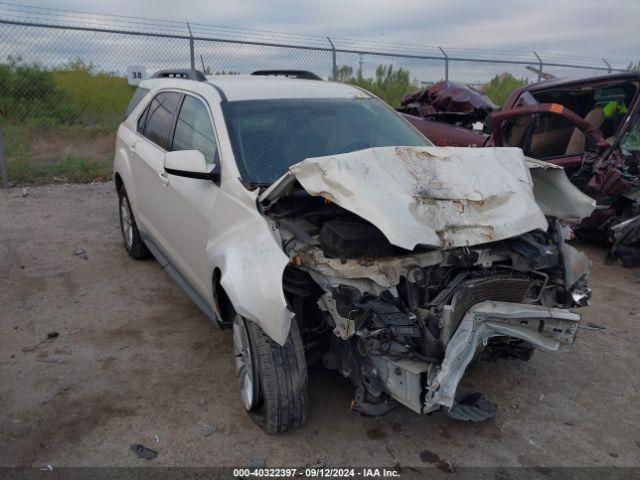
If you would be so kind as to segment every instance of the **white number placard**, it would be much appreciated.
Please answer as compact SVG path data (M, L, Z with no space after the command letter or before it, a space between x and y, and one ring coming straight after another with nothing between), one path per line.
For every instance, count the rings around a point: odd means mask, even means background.
M128 83L131 85L138 85L142 79L147 78L146 69L144 66L138 65L132 65L127 67L127 73Z

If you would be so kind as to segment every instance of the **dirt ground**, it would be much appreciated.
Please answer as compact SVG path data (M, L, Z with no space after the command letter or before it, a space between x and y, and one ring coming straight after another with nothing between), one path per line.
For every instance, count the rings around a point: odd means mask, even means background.
M442 468L470 466L640 466L640 284L632 282L633 271L603 264L604 249L584 246L592 260L593 306L583 310L583 322L575 349L559 354L536 353L530 362L504 360L478 364L465 376L464 387L482 392L500 408L496 420L481 424L458 423L441 414L422 417L402 407L379 419L365 418L349 411L353 388L337 374L313 368L310 375L311 416L303 429L275 437L263 433L244 413L235 383L230 331L217 331L153 260L138 262L128 258L120 240L114 187L111 183L14 189L0 193L0 466L76 466L211 465L240 466L264 462L269 466L323 464L329 465L432 466ZM138 442L160 453L150 462L136 458L128 447Z

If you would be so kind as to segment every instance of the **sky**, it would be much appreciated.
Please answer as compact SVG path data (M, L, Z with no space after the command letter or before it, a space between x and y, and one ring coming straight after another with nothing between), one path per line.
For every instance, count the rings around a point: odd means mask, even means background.
M253 44L195 41L195 58L198 67L215 72L249 73L258 69L305 69L328 79L332 74L332 58L326 36L331 37L338 50L336 63L372 78L380 65L406 69L415 83L428 84L444 79L447 71L451 80L480 85L505 72L533 82L537 79L535 50L546 61L544 71L558 77L592 75L606 72L604 57L615 68L626 68L630 62L640 62L640 0L514 0L510 1L404 0L297 0L104 0L97 2L81 0L0 0L0 17L14 20L116 29L157 30L161 33L188 35L185 23L191 21L194 37L251 40ZM96 70L125 75L127 67L143 65L147 71L190 66L189 44L185 40L73 30L33 28L5 24L0 27L0 58L19 57L24 61L54 68L79 59L93 65ZM319 46L326 50L305 50L257 45L255 41ZM464 58L519 60L523 64L470 62ZM604 70L566 68L554 63L596 66ZM448 70L438 46L443 47L455 61L451 61ZM392 52L406 56L347 53L351 51ZM406 54L426 56L430 58L409 58ZM290 34L310 35L315 37L297 37ZM101 15L87 15L75 12L87 12ZM176 22L169 25L160 20Z
M56 8L187 21L304 34L353 38L387 42L420 44L434 46L545 52L640 61L640 0L526 0L499 1L495 0L471 1L441 0L369 0L365 1L331 0L302 1L286 0L179 0L117 0L94 2L83 0L49 0L25 2L29 4Z

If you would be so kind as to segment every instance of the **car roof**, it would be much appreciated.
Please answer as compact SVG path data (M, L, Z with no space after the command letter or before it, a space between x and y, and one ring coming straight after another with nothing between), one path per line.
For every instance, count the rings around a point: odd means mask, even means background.
M607 74L594 76L576 77L564 77L547 80L525 86L523 90L532 91L543 90L560 87L576 85L584 85L593 83L612 82L623 80L640 80L640 72L635 71L633 72L627 72L612 74Z
M318 80L291 78L279 76L245 75L206 75L206 83L213 85L224 100L231 101L281 99L318 99L325 98L329 99L372 98L369 93L357 87L342 83ZM171 87L177 87L188 90L196 84L202 85L204 82L192 80L169 78L158 78L143 81L141 86L154 88Z

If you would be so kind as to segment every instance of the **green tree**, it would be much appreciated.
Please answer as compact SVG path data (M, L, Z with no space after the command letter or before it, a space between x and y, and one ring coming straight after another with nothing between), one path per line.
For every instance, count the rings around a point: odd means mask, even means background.
M353 68L345 65L337 69L334 81L342 82L345 83L350 82L353 78Z
M495 76L480 89L497 105L502 106L512 92L516 89L527 84L526 79L519 79L508 73L504 73Z
M401 99L404 95L419 88L417 84L411 81L409 71L402 68L396 68L392 65L378 65L374 78L368 78L359 75L354 76L353 68L349 66L341 66L336 73L336 81L347 83L358 86L367 90L379 97L392 106L399 107Z

